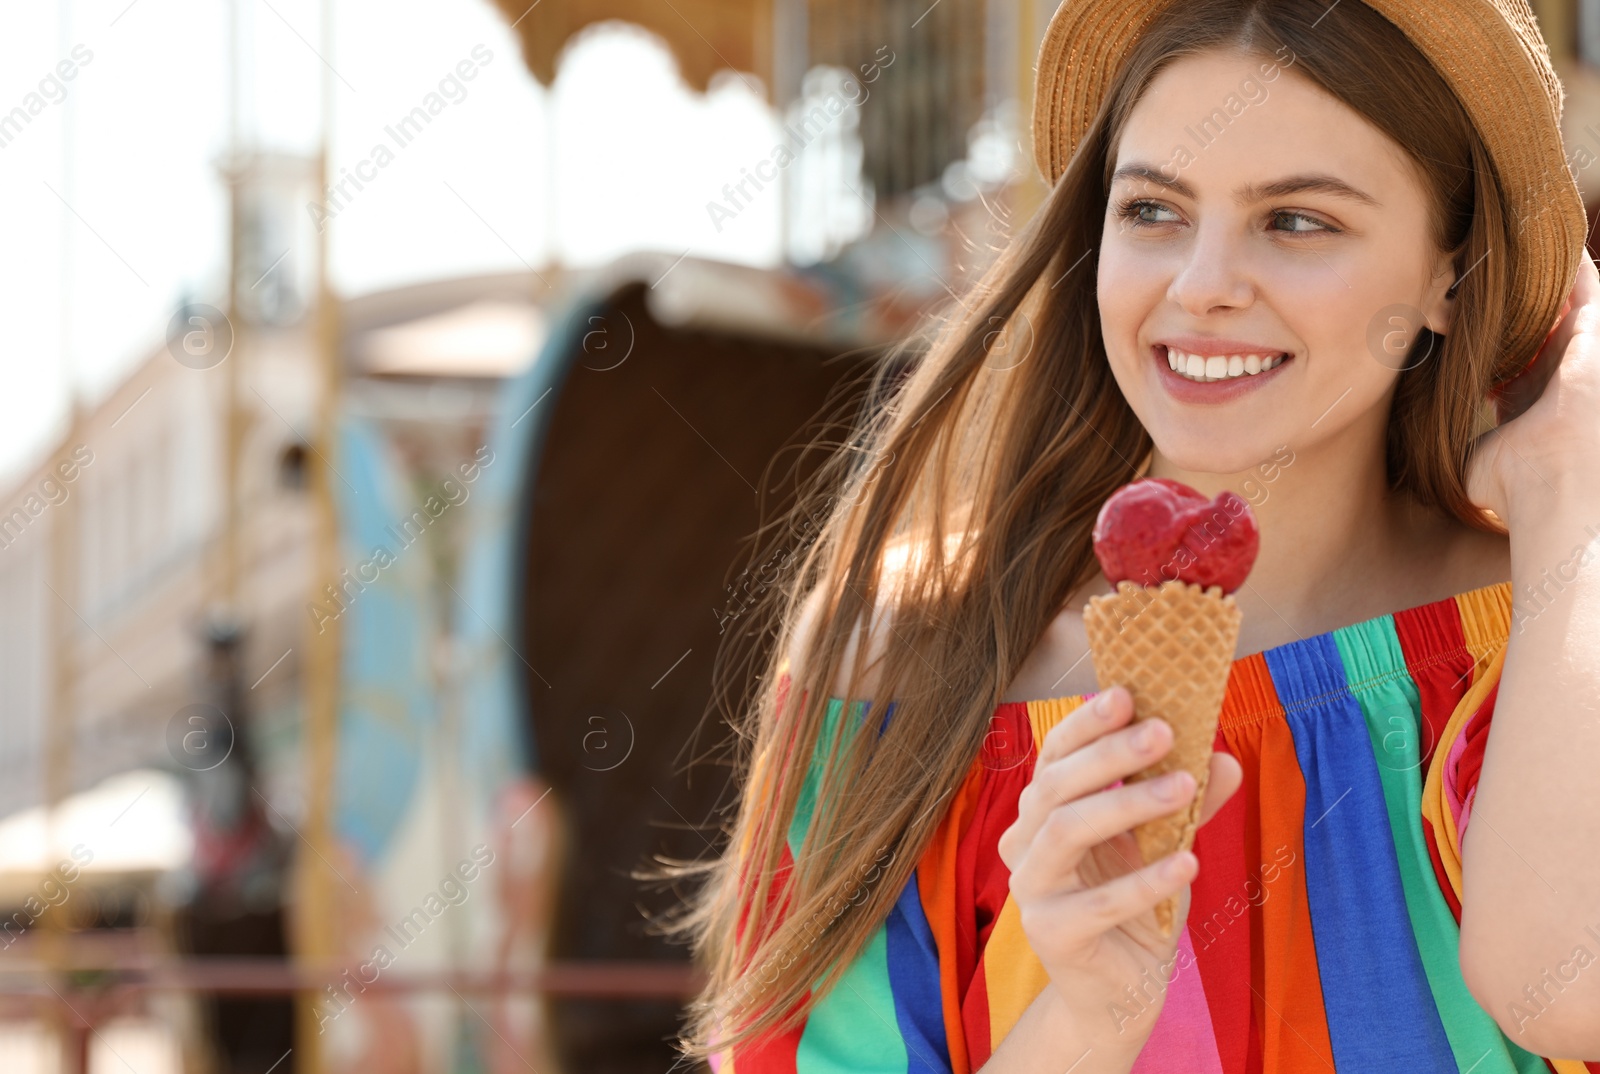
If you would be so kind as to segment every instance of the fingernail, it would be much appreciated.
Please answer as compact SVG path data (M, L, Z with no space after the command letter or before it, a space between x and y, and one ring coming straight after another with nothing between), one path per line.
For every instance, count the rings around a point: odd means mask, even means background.
M1147 749L1155 745L1159 731L1156 725L1152 723L1147 723L1136 733L1135 742L1138 748Z
M1181 852L1171 857L1164 870L1167 876L1175 878L1183 874L1188 867L1188 860L1192 855L1188 852Z
M1160 797L1167 800L1176 800L1182 796L1188 772L1174 772L1166 775L1157 780L1154 789L1156 794Z

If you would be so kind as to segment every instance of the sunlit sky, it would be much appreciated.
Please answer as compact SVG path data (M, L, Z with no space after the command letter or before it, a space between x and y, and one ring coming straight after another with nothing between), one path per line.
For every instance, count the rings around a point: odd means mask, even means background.
M705 205L775 142L780 125L747 80L723 71L704 95L684 87L668 52L644 32L618 23L592 29L568 46L555 87L540 87L522 63L515 34L487 0L337 0L334 41L324 42L319 0L239 0L243 45L240 65L242 145L310 155L319 144L324 57L335 74L332 173L376 176L331 215L334 284L346 295L461 274L596 263L641 247L770 266L780 260L780 200L774 192L714 229ZM0 37L0 112L38 110L0 150L0 195L7 210L0 274L6 309L0 354L6 391L0 393L0 483L10 483L62 433L70 383L92 405L160 341L180 295L223 304L227 207L216 165L229 143L229 4L189 0L59 0L53 4L8 4ZM465 62L476 76L442 88L451 102L403 148L386 133ZM315 252L300 241L279 270L311 264ZM375 160L375 146L388 143L390 160Z

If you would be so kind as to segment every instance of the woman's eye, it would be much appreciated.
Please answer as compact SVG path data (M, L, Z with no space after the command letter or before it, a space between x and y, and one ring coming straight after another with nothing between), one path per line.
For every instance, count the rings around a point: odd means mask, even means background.
M1316 218L1303 213L1291 211L1280 211L1272 214L1273 221L1291 221L1296 222L1290 226L1277 228L1281 230L1296 233L1310 233L1318 231L1331 232L1337 230L1326 224Z
M1135 226L1145 226L1170 222L1175 216L1164 219L1158 219L1153 214L1174 212L1169 208L1151 201L1134 201L1123 204L1118 211L1120 217L1131 222Z
M1151 227L1181 221L1180 215L1171 207L1149 200L1132 200L1118 205L1117 216L1135 228ZM1331 234L1342 230L1306 213L1289 210L1279 210L1268 214L1274 230L1298 235Z

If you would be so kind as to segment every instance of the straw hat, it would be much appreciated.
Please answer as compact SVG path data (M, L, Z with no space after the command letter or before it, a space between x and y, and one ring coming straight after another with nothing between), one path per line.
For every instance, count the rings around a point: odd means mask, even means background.
M1506 332L1523 372L1555 324L1575 281L1589 227L1582 199L1566 161L1559 128L1564 93L1527 0L1364 0L1397 27L1420 49L1458 95L1499 171L1510 209L1517 266ZM1178 0L1063 0L1047 27L1037 59L1033 122L1034 160L1048 184L1055 184L1098 110L1111 81L1143 31Z

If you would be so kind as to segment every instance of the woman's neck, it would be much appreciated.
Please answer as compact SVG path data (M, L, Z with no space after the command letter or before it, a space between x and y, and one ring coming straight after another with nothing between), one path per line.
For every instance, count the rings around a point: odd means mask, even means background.
M1336 438L1305 449L1292 445L1264 468L1256 466L1232 475L1187 471L1154 452L1146 475L1182 481L1210 498L1228 488L1250 502L1260 530L1260 551L1246 583L1234 594L1253 633L1265 639L1308 635L1449 595L1456 580L1450 572L1459 559L1445 547L1469 528L1387 490L1381 438L1375 438L1376 451Z

